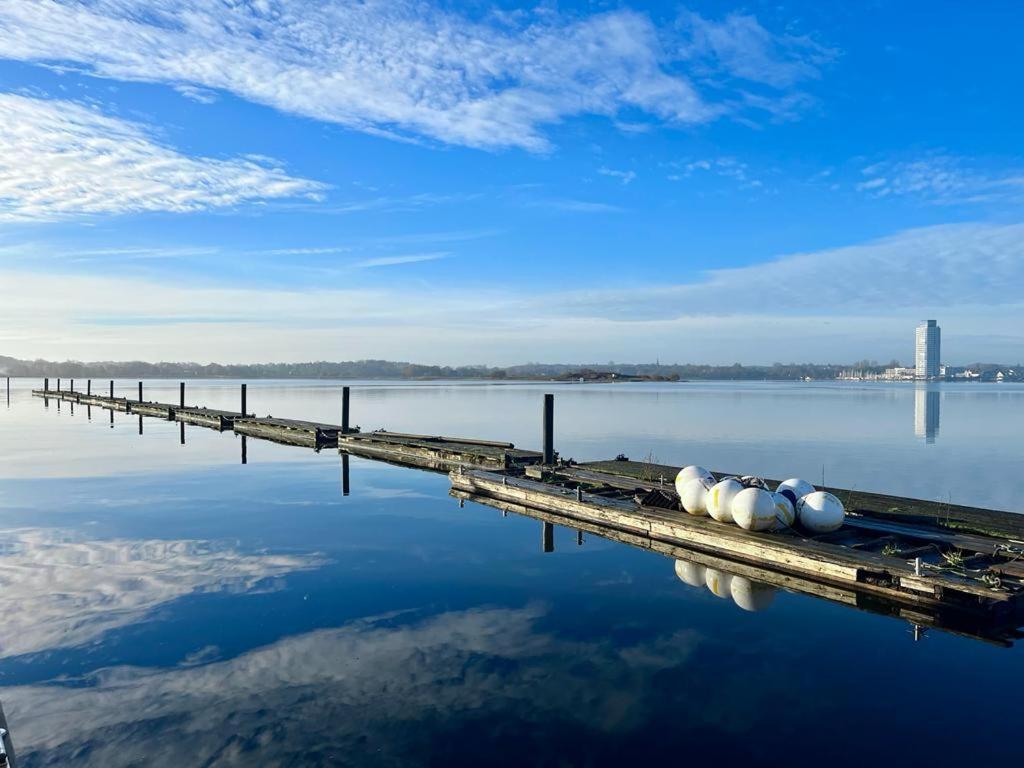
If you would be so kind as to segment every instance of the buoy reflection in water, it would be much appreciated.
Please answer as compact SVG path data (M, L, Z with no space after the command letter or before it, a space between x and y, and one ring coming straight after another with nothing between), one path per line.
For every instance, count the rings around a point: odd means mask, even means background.
M680 580L689 586L698 588L704 586L715 596L723 599L730 598L742 610L755 612L766 609L774 600L777 588L743 576L678 558L675 563L675 573Z

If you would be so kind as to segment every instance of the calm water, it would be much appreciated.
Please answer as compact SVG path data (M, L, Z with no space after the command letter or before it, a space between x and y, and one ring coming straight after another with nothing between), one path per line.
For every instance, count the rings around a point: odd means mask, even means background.
M910 624L786 592L757 591L757 613L679 580L674 561L655 554L557 528L554 553L542 554L540 523L450 499L446 477L353 458L350 496L342 496L339 456L248 440L248 465L240 465L240 438L189 427L182 447L176 424L125 416L44 404L19 380L0 418L0 695L23 766L618 765L643 761L855 765L903 762L972 765L1017 759L1024 653L932 631L916 642ZM580 460L627 455L770 476L801 475L833 484L1020 510L1024 387L990 385L937 386L717 383L556 387L556 448ZM364 427L506 438L526 447L539 445L540 399L548 385L363 384L353 388L353 420ZM340 399L337 384L253 382L248 386L251 411L337 422ZM236 383L189 384L188 401L236 409ZM175 401L177 384L147 385L147 397Z

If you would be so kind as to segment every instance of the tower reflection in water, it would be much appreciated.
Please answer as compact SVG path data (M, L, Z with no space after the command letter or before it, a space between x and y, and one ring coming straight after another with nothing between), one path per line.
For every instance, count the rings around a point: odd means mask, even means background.
M933 386L919 385L915 389L914 411L915 423L915 435L920 438L924 438L926 443L934 443L939 433L940 419L940 393L938 388Z

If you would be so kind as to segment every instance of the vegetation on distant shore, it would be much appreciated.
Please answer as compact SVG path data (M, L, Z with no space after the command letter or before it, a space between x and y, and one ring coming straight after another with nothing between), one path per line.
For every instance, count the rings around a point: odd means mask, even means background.
M300 379L461 379L593 381L767 380L833 379L850 365L798 363L776 363L769 366L674 364L643 363L559 364L530 363L506 367L472 366L440 366L381 360L330 362L234 364L230 365L181 362L106 361L98 362L23 360L0 356L0 375L16 377L111 378L165 378Z

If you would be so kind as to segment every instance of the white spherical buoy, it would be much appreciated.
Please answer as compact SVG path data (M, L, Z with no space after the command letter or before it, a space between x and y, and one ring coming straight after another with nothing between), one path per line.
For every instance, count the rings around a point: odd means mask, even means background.
M797 478L792 478L781 482L775 492L780 492L786 490L790 490L794 495L798 501L804 496L815 491L814 486L804 480Z
M809 494L801 498L797 505L797 516L800 523L805 529L815 533L827 533L839 529L843 524L845 512L842 502L832 494L827 492L818 491Z
M743 490L743 486L734 478L726 478L713 486L708 490L705 502L707 513L716 521L729 523L733 521L731 506L734 497Z
M743 610L754 612L764 610L773 602L777 590L773 586L750 580L742 576L736 575L731 577L730 586L730 591L733 601Z
M716 596L720 598L726 598L731 596L731 583L733 576L714 568L708 567L705 571L705 583L709 591Z
M677 560L675 564L675 573L679 579L690 586L695 587L705 586L705 567L699 564L683 560Z
M784 530L790 528L795 524L796 518L795 506L787 496L777 492L772 494L775 507L775 519L774 530Z
M697 516L703 516L707 515L706 504L707 491L714 485L714 481L707 478L692 478L685 483L680 494L681 507L688 513Z
M682 497L685 486L693 479L710 479L712 486L715 481L711 472L702 467L694 465L683 467L678 473L675 480L675 487L678 495Z
M743 529L750 531L768 531L774 526L776 518L776 509L773 495L769 492L760 488L743 488L734 496L730 508L734 522Z

